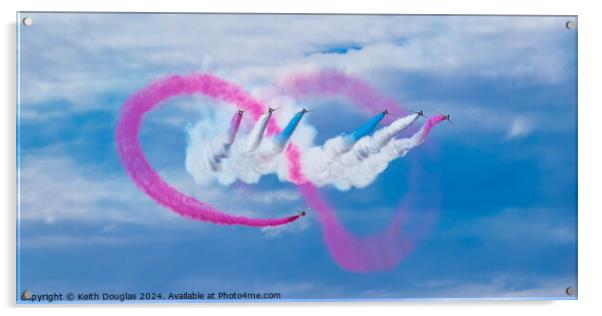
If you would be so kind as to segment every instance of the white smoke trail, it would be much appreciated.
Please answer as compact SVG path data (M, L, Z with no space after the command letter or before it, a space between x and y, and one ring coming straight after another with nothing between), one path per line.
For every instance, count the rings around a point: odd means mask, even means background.
M412 114L398 119L389 125L378 130L371 136L364 137L355 143L351 151L339 157L340 162L348 169L356 166L369 156L376 154L381 151L382 148L388 144L395 135L404 130L417 120L420 116L417 114Z
M227 171L225 164L229 159L226 159L232 155L234 144L238 143L238 139L229 144L227 134L216 134L214 129L208 127L214 122L207 120L203 120L188 129L188 146L186 150L186 154L185 165L188 172L192 175L195 182L202 185L208 184L214 179L220 177L224 181L219 181L225 183L234 181Z
M261 116L248 134L241 133L229 143L227 134L215 135L215 129L205 121L201 121L192 128L188 130L189 138L186 156L186 169L193 177L196 183L203 185L209 184L214 180L224 185L229 185L238 180L251 184L256 183L264 176L270 174L276 174L281 181L288 181L288 166L282 154L289 142L275 141L276 134L266 138L266 130L270 119L276 119L269 112ZM312 143L316 133L314 128L306 125L298 125L291 139L301 148L308 148ZM282 119L290 118L291 109L281 109Z
M222 160L227 157L230 148L232 144L227 137L218 137L213 143L210 151L207 158L210 167L212 171L217 172L221 171L222 168L221 165Z
M313 174L308 171L311 169L304 169L306 175L312 182L318 186L332 185L343 192L352 188L363 188L374 182L378 175L385 171L391 161L404 156L412 149L418 146L424 142L423 128L411 137L407 138L390 140L377 152L369 155L360 160L357 158L355 146L353 150L334 161L329 169L325 172L318 174ZM305 157L306 160L311 157Z
M372 136L367 136L362 138L354 144L343 136L338 136L325 142L324 146L311 148L303 156L303 171L305 175L317 185L320 186L331 184L342 190L346 190L350 188L350 182L344 179L350 179L350 172L356 171L358 165L369 156L379 153L382 148L388 144L395 135L405 129L418 119L419 114L412 114L398 119L389 125L376 131Z
M381 129L376 131L372 137L365 137L359 140L354 146L352 151L360 161L368 157L369 155L378 153L395 135L404 130L417 120L420 116L418 114L414 113L396 120L389 125Z
M211 149L208 153L209 164L212 171L217 172L221 171L221 164L222 160L228 157L230 149L235 140L243 117L243 112L239 112L235 113L231 120L230 127L227 135L221 135L215 139L215 140L212 144Z
M340 190L348 190L353 187L362 188L371 184L388 166L391 161L405 155L408 151L422 143L425 135L424 128L409 138L394 139L395 135L409 126L419 118L418 114L412 114L395 121L389 125L376 131L372 136L367 136L354 143L343 135L330 138L321 146L312 145L314 130L301 126L295 132L293 141L301 148L302 173L317 186L331 185ZM201 133L193 133L194 129L189 133L190 139L186 160L186 168L198 184L209 184L213 179L224 185L228 185L237 180L250 184L257 183L265 175L276 174L281 181L290 181L287 162L283 154L286 144L281 144L272 137L268 138L263 135L271 115L267 112L256 123L248 135L239 135L233 143L224 145L227 139L225 135L211 138ZM220 155L226 146L228 150L228 155ZM219 163L219 169L213 164L216 159Z
M253 128L250 133L247 140L248 147L247 148L248 151L251 152L255 151L259 146L263 138L267 126L270 118L271 118L272 112L268 112L263 114Z

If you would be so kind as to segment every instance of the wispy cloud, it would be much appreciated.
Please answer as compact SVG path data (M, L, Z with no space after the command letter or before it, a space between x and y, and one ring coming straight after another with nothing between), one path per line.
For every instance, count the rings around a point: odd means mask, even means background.
M482 281L471 281L463 279L452 279L454 278L425 281L422 286L429 289L425 291L434 297L461 298L530 298L553 297L568 297L564 292L567 287L576 287L575 280L570 277L565 277L547 278L536 276L528 276L508 274L504 275L495 275L481 276Z
M268 204L277 202L296 201L300 199L300 195L297 190L287 189L278 189L246 195L243 199L247 201L264 204Z
M125 174L105 174L94 168L76 164L73 160L65 157L49 157L42 152L39 157L27 157L21 165L21 193L20 197L21 209L21 220L30 221L43 221L49 224L64 222L98 222L108 227L117 223L127 223L153 225L172 223L171 225L189 221L156 204L136 187ZM246 190L219 186L199 187L184 170L175 169L173 170L161 170L160 174L173 186L185 193L223 208L234 214L262 217L292 212L294 204L301 205L299 193L291 189L278 189L257 193ZM283 205L290 205L290 209L282 209ZM232 190L239 193L233 195Z
M62 157L43 157L28 157L21 164L20 177L20 219L27 221L43 221L50 224L65 221L90 221L149 224L164 221L173 221L176 217L158 206L139 192L131 182L124 175L104 175L91 167L84 167L76 164L68 158Z
M506 139L511 139L522 138L530 134L532 130L532 126L530 122L526 118L522 117L515 117L512 122L506 136Z
M167 73L210 70L247 87L264 86L292 69L307 67L335 67L375 79L379 70L421 72L440 75L498 77L541 82L556 82L565 76L568 65L566 55L573 53L561 45L567 34L562 33L563 20L559 18L505 17L458 17L394 16L385 18L378 16L230 16L226 26L222 15L176 15L40 14L34 27L23 29L21 48L21 100L30 106L50 100L67 100L75 110L115 107L120 104L101 99L109 93L126 94L162 74ZM311 47L322 47L325 54L304 54ZM148 25L162 25L158 29ZM391 25L405 25L392 29ZM398 45L401 37L404 45Z
M276 227L263 227L261 230L267 238L268 237L273 238L280 237L284 235L294 233L298 233L302 232L306 230L310 227L310 218L307 218L307 214L306 217L296 221L289 225L285 225Z
M527 243L540 245L554 243L561 244L574 243L577 239L576 220L573 225L569 225L572 215L572 211L562 213L561 210L550 208L508 208L488 216L478 217L463 220L459 226L450 226L444 230L446 234L451 234L456 237L461 236L477 237L483 240L492 240L525 244Z
M130 236L127 238L116 236L92 236L70 235L63 234L65 235L45 235L41 236L25 237L20 240L20 245L21 247L30 249L35 248L43 249L56 248L87 247L103 245L123 245L130 244L134 241L138 243L144 243L148 241L140 238L135 239Z

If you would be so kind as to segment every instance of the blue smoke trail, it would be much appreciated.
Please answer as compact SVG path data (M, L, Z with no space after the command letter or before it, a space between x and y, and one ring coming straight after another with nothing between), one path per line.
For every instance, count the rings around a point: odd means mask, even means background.
M301 111L297 112L282 131L282 132L275 137L274 140L276 144L282 147L286 144L292 135L292 134L298 125L303 116L304 116L305 112Z
M363 125L357 129L352 133L345 136L345 141L349 143L354 143L363 137L368 135L372 133L381 120L385 117L385 112L383 111L373 117L369 120Z

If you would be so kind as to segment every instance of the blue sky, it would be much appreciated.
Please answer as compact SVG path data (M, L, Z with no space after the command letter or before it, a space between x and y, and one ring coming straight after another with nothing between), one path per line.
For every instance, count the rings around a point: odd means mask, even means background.
M20 263L18 270L21 288L38 293L54 290L147 291L278 291L288 299L468 297L563 297L565 288L577 282L576 31L563 28L567 17L333 16L174 15L32 14L34 25L20 28ZM341 192L329 187L321 190L338 208L338 215L349 230L361 234L374 233L386 225L400 199L410 190L418 196L411 213L419 219L436 206L436 221L409 256L391 271L356 275L337 266L326 251L317 219L311 212L301 221L278 231L220 226L186 220L154 204L126 177L115 149L114 131L121 104L133 92L162 75L174 73L211 72L246 88L259 97L265 87L296 71L329 67L362 77L383 93L412 109L423 109L427 114L450 113L454 124L437 125L424 145L395 161L370 187ZM150 163L176 188L229 212L263 217L281 216L306 206L293 186L268 175L258 185L198 186L184 168L188 129L200 120L209 120L225 132L233 108L219 107L204 97L177 98L146 116L140 139ZM316 130L315 144L361 125L368 117L341 100L320 99L303 103L317 110L304 117L300 131ZM418 184L409 187L407 180L413 170L421 170ZM275 115L283 123L294 107Z

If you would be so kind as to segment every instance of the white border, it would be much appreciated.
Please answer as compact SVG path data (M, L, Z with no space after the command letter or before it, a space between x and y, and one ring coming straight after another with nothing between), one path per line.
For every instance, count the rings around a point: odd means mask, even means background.
M3 178L1 194L4 202L2 224L2 281L1 294L2 306L10 313L25 313L42 312L49 315L103 314L117 312L129 313L138 312L162 315L169 309L188 314L243 313L251 315L311 314L318 312L358 315L373 314L420 314L433 315L462 313L462 315L500 315L533 313L551 315L580 315L593 313L599 304L601 259L600 226L600 187L597 182L601 175L599 166L602 161L600 153L600 127L602 118L600 96L600 34L602 18L593 1L498 1L458 0L454 1L418 0L414 1L372 0L355 1L313 0L292 1L270 0L202 1L170 0L122 1L116 0L94 1L71 1L65 0L43 1L3 1L1 13L3 24L2 57L3 75L1 81L3 104L2 167ZM235 304L124 306L83 306L84 311L74 306L61 307L15 306L15 209L16 205L15 178L15 101L15 11L72 11L231 12L308 13L394 13L417 14L526 14L579 15L579 201L579 300L550 302L528 301L423 302L289 303L276 304L256 303Z

